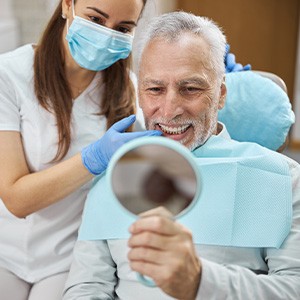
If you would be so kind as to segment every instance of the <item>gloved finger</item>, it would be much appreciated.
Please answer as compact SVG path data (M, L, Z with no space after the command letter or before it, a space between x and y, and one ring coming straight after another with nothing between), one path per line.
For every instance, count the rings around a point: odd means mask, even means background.
M244 66L243 69L245 71L251 70L252 69L251 64L248 64Z
M243 70L243 68L242 64L238 63L236 63L232 69L232 72L238 72Z
M230 49L230 45L228 44L226 44L225 49L225 56L229 53Z
M111 126L111 129L115 130L119 132L123 132L135 122L136 118L136 116L134 115L129 115L131 116L122 119Z
M227 71L231 71L234 67L236 63L235 59L235 55L231 53L228 53L225 60L226 69Z
M127 142L139 137L154 136L161 136L162 134L162 132L158 130L147 130L145 131L134 132L124 133L122 135L122 140L125 142Z

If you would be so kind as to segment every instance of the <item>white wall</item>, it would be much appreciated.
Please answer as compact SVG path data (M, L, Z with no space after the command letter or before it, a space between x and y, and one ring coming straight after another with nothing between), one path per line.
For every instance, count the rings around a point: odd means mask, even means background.
M0 53L2 53L7 51L12 50L19 45L19 25L17 20L13 12L13 8L11 0L1 0L0 7Z
M44 29L45 26L50 16L50 11L52 11L52 7L58 2L55 0L10 0L13 4L14 13L19 22L20 26L20 43L21 45L29 43L36 43Z
M44 29L45 25L59 0L0 0L0 53L6 52L12 50L21 45L29 43L36 43Z

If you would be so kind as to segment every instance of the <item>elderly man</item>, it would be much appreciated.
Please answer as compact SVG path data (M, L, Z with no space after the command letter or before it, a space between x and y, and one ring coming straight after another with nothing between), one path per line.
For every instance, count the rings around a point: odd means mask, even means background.
M129 240L110 240L78 241L74 251L74 259L65 290L64 299L231 299L300 299L300 169L298 164L288 158L284 158L289 173L292 179L293 211L293 222L290 232L279 249L254 247L235 247L194 244L192 233L178 222L173 221L168 211L160 208L144 213L129 229L131 235ZM218 111L224 106L226 91L224 80L224 64L225 38L220 29L210 20L182 12L177 12L160 16L149 26L140 60L139 73L139 97L147 128L161 130L164 136L180 142L191 150L200 149L215 136L229 138L225 128L217 119ZM153 279L157 287L152 288L146 287L138 282L133 271L138 272ZM84 215L83 224L87 221Z

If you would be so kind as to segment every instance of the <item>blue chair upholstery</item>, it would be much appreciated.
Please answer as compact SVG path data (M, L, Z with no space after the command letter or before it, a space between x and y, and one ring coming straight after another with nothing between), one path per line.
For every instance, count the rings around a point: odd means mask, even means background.
M219 111L219 120L225 124L231 137L236 140L241 141L254 142L273 150L278 150L285 142L292 124L296 121L287 93L284 89L285 86L283 80L281 86L263 75L272 73L262 72L262 75L253 71L247 71L245 72L236 72L226 74L227 97L225 105L223 109Z

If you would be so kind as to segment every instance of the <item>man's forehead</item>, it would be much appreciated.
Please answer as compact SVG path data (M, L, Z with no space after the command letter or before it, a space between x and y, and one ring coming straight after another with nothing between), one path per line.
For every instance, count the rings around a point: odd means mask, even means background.
M175 82L176 85L181 86L191 84L202 85L207 84L208 79L207 76L198 74L196 76L196 74L192 76L184 76L176 78L172 77L171 76L160 79L150 76L146 76L142 78L141 78L140 82L141 84L146 86L151 85L167 85Z
M162 37L157 37L148 42L144 49L148 56L152 52L159 51L162 49L168 49L166 51L175 53L177 52L182 54L182 51L185 50L191 51L195 50L199 53L204 54L209 54L210 50L208 42L204 38L197 34L189 32L180 33L176 38L169 39ZM165 54L162 51L161 54Z
M208 44L201 38L193 34L188 35L181 36L178 40L174 41L162 40L161 38L152 40L146 47L143 52L140 62L140 71L152 74L157 73L163 74L164 73L176 73L180 72L186 73L190 76L194 74L210 72L211 67L210 52Z

